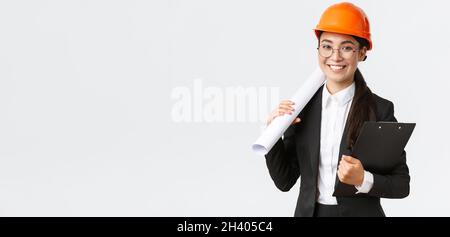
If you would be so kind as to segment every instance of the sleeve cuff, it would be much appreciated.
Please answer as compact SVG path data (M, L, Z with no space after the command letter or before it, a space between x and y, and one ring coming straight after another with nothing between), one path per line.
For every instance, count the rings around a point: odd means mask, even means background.
M364 175L363 182L360 186L356 185L355 184L355 188L359 191L356 192L356 194L363 193L367 193L372 189L374 181L373 181L374 179L373 174L367 171L364 171Z

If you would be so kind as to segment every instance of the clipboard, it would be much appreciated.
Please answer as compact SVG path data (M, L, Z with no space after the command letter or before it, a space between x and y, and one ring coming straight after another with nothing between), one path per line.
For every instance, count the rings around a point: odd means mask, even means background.
M384 175L387 174L400 163L402 162L404 149L411 136L416 124L414 123L382 122L365 122L362 127L361 131L356 141L351 154L353 157L360 160L365 170L370 172ZM353 196L357 189L352 185L348 185L341 182L337 179L333 196Z

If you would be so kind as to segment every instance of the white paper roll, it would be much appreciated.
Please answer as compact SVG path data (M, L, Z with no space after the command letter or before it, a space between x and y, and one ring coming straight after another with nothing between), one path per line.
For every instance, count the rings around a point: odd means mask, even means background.
M309 77L301 87L297 91L291 99L295 103L294 107L294 111L291 115L287 114L275 118L256 141L252 146L253 151L260 155L266 155L272 148L275 144L281 137L294 120L303 109L317 91L323 84L325 80L325 76L319 66Z

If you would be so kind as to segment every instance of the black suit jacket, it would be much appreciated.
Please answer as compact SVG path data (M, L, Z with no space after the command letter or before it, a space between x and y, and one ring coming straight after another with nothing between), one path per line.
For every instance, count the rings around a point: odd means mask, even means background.
M305 107L299 116L302 120L300 123L290 126L284 134L284 138L279 140L269 152L266 156L266 162L270 175L278 189L285 192L290 190L295 184L300 176L300 191L295 212L295 216L301 217L306 216L313 216L317 195L317 183L320 148L321 110L323 85ZM356 194L344 197L337 197L339 211L342 216L385 216L384 212L380 204L380 198L403 198L409 195L409 185L410 179L408 167L406 163L406 152L402 153L402 162L388 173L380 174L367 170L373 174L374 178L373 186L369 193L365 194ZM377 121L397 121L394 115L394 108L393 103L374 94L377 110L376 117ZM343 154L350 155L351 153L346 144L346 140L348 129L348 124L346 124L341 141L339 156L335 158L340 160ZM355 194L357 190L353 186L348 188L353 188ZM336 176L337 182L340 182Z

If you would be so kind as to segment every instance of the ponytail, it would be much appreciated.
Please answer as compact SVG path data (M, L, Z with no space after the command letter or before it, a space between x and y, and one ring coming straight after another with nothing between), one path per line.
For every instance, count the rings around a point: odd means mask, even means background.
M352 149L354 144L365 121L376 121L376 105L374 99L374 95L368 87L359 69L357 69L354 76L355 88L355 93L353 99L352 105L350 109L348 121L348 129L347 144L350 149Z

